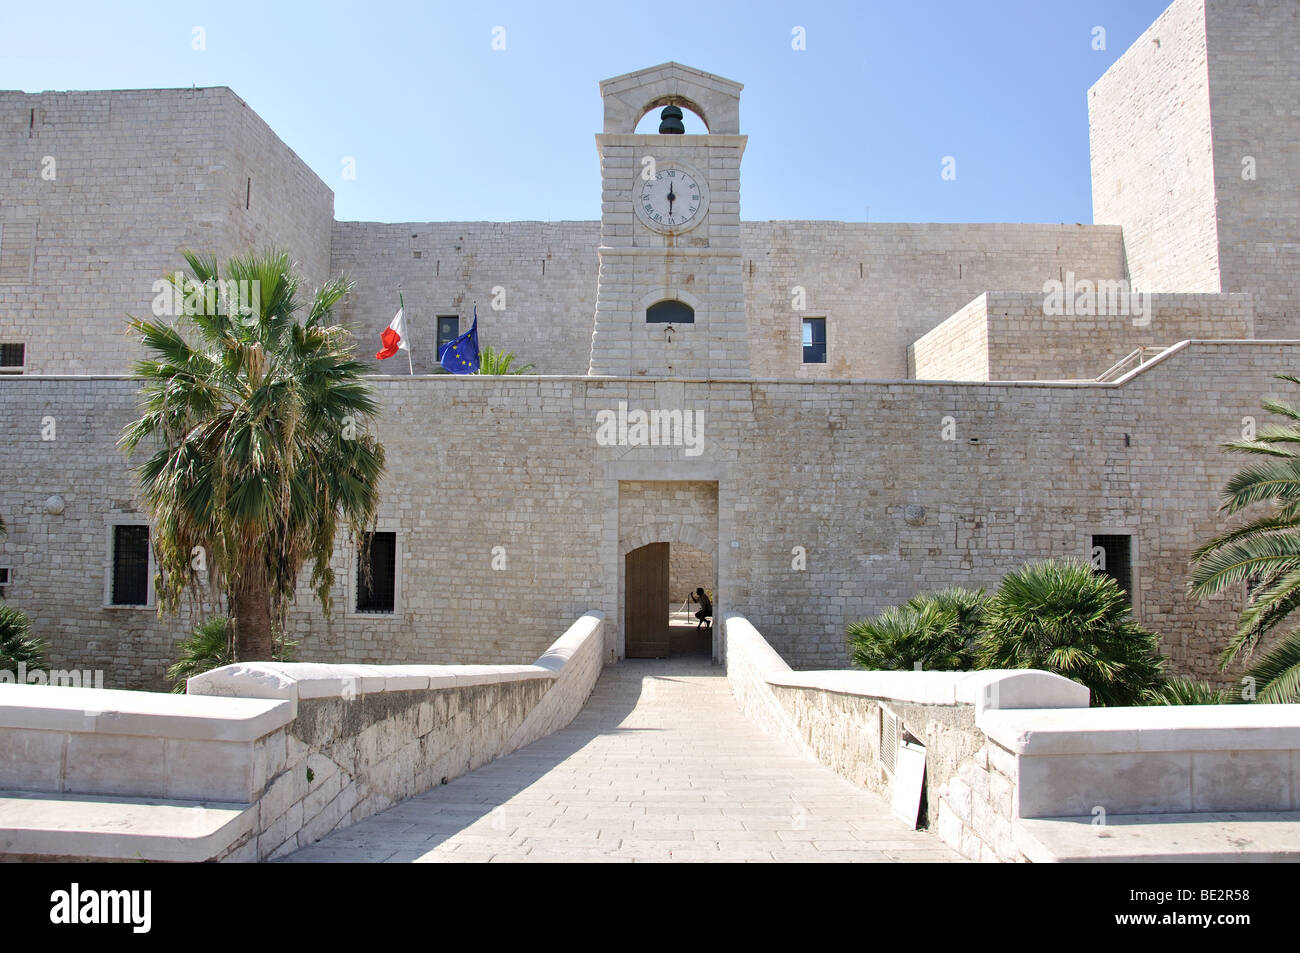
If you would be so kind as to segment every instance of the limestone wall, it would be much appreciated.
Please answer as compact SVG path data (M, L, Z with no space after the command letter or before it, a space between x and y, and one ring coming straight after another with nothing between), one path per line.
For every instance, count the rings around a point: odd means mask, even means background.
M399 607L392 615L349 613L349 586L356 569L346 545L336 549L336 614L326 621L304 586L289 619L301 660L398 663L525 662L541 653L555 629L591 605L607 613L607 652L621 651L621 558L632 545L668 538L716 552L718 612L740 605L795 667L835 667L847 662L844 625L927 589L956 584L990 587L1030 558L1088 555L1092 533L1132 533L1137 619L1161 635L1175 671L1218 679L1216 658L1240 607L1239 593L1197 604L1185 592L1189 553L1225 526L1216 508L1219 490L1240 463L1218 447L1239 435L1247 415L1263 425L1262 396L1294 397L1273 375L1293 365L1298 344L1191 343L1159 357L1121 384L711 382L519 378L392 377L375 380L383 410L377 433L388 449L389 473L381 490L379 528L399 533ZM109 687L157 687L189 620L159 620L151 609L104 609L108 526L112 519L138 515L130 473L113 444L135 409L131 381L33 378L0 378L0 509L10 526L0 557L13 571L7 601L32 615L37 632L51 640L55 668L103 669ZM622 403L630 407L702 410L704 439L697 457L682 446L600 445L596 415ZM634 483L660 484L667 495L628 494ZM42 419L58 421L57 440L41 440ZM64 498L62 514L45 511L51 495Z
M412 365L418 375L436 369L437 316L459 315L461 332L469 331L475 302L478 307L480 344L513 352L521 364L533 363L538 374L585 374L589 364L597 278L596 255L599 227L597 222L405 223L337 222L333 227L331 272L345 274L356 281L356 291L342 305L341 316L358 334L364 359L373 364L381 332L396 312L401 291L412 348ZM382 362L386 373L408 373L404 353Z
M1095 222L1123 225L1127 265L1132 278L1150 291L1245 292L1253 295L1260 337L1293 338L1300 334L1300 302L1293 279L1300 261L1300 199L1293 185L1300 172L1300 120L1292 109L1300 71L1292 52L1300 38L1300 8L1288 0L1176 0L1094 84L1088 95Z
M908 377L916 379L985 381L990 379L989 346L988 292L978 296L935 328L917 339L909 348Z
M1093 217L1096 223L1122 225L1128 275L1145 290L1161 292L1220 292L1219 239L1216 226L1215 153L1213 147L1204 0L1175 0L1088 91L1089 127L1092 168Z
M1033 291L1070 271L1094 281L1124 277L1120 229L1111 226L866 224L797 222L742 222L740 229L751 369L756 377L860 378L897 379L907 375L907 346L989 287ZM392 317L401 287L412 319L415 372L432 369L436 314L459 314L467 331L474 300L479 304L481 342L513 351L545 374L584 374L590 354L597 276L598 222L335 224L332 269L356 277L359 287L343 313L368 346ZM670 344L638 338L637 348L655 347L655 354L636 352L661 370L685 374L702 346L686 329ZM801 321L804 316L827 317L829 352L827 365L802 364ZM688 261L684 252L682 286L688 293L717 263ZM503 310L490 310L494 287L504 289ZM803 288L805 309L796 311L792 288ZM625 267L611 258L607 267Z
M1251 296L1243 294L1112 294L1108 291L1094 298L1081 299L1087 310L1107 313L1049 313L1044 292L989 292L978 297L914 345L916 378L960 380L1047 380L1094 379L1138 347L1159 349L1187 339L1249 339L1255 337ZM1071 312L1080 299L1070 294Z
M1122 278L1124 270L1120 230L1112 226L1073 225L840 223L836 222L773 222L744 224L746 293L751 332L753 373L758 377L901 379L907 375L907 347L987 289L1038 291L1048 279L1063 280L1069 270L1093 280ZM820 366L801 364L801 319L806 316L827 316L828 364ZM792 287L806 290L805 309L793 309Z
M1082 860L1294 860L1295 847L1283 825L1297 805L1292 775L1300 740L1300 714L1293 705L1169 706L1090 708L1088 689L1059 675L1032 670L958 672L790 671L751 623L738 613L728 613L723 622L728 683L742 711L764 729L833 769L836 773L893 801L896 782L882 759L882 718L897 718L899 737L925 747L924 823L969 860L991 862Z
M228 255L250 247L285 246L301 266L310 290L328 274L348 273L358 286L341 311L372 355L401 294L405 297L416 373L435 369L436 317L457 314L464 331L478 302L482 343L509 350L544 374L583 374L590 362L598 282L599 222L332 223L332 193L245 103L227 88L73 93L0 93L0 137L4 142L0 195L0 339L28 344L28 374L126 373L136 345L121 333L127 314L149 314L155 279L181 266L182 248ZM736 157L716 171L716 186L706 247L683 248L675 275L648 275L636 254L648 237L628 238L631 222L612 221L608 240L629 241L628 254L607 255L606 287L642 288L647 300L610 300L611 315L641 314L653 288L673 286L703 308L699 328L682 328L671 343L661 339L661 328L637 323L626 345L641 371L679 375L742 369L745 361L713 365L710 350L748 351L755 376L900 378L906 375L906 346L986 288L1033 289L1068 270L1096 278L1118 278L1124 273L1119 230L1113 227L1048 225L932 225L738 221ZM805 315L827 317L830 362L818 366L802 364L799 321ZM46 155L53 158L54 180L40 177ZM797 311L792 289L798 287L807 307ZM60 329L77 327L76 341Z
M229 165L224 171L229 184L218 187L227 217L218 253L242 253L248 249L282 248L289 251L304 281L303 300L309 303L311 292L331 276L331 242L334 219L333 192L252 109L229 90L224 91L229 102L225 112L226 127L222 141L228 147Z
M688 545L675 544L670 546L670 574L669 587L670 603L675 610L681 607L682 602L700 586L711 591L716 589L716 585L712 554L712 550L707 551ZM693 614L699 607L697 603L687 603L687 610Z
M333 194L229 88L55 93L0 92L0 340L27 344L27 373L96 374L124 373L138 356L137 345L123 334L127 315L150 316L156 279L185 265L180 252L186 248L224 256L245 251L249 245L288 245L311 281L320 282L328 263Z
M1295 277L1300 271L1300 161L1300 115L1295 108L1300 81L1300 61L1294 53L1300 42L1300 5L1289 0L1207 0L1205 17L1208 40L1208 67L1221 282L1223 291L1249 293L1254 297L1259 337L1300 338L1300 294Z

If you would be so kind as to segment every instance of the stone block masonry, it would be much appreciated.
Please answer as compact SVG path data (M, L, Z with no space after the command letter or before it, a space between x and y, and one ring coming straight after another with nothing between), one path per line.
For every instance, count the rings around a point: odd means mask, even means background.
M1295 107L1300 86L1300 61L1294 53L1300 37L1300 4L1285 0L1207 0L1205 8L1215 193L1217 204L1221 291L1251 294L1257 313L1257 336L1264 338L1300 338L1300 222L1300 114Z
M1214 293L1221 290L1216 219L1210 100L1203 0L1176 0L1088 90L1088 100L1094 221L1122 226L1128 277L1150 291Z
M327 276L334 194L230 89L218 88L57 93L0 92L0 341L26 344L27 374L123 374L142 353L125 332L127 316L150 317L156 279L186 266L180 252L189 249L223 258L255 248L282 246L295 256L310 290Z
M1139 347L1156 351L1187 339L1252 339L1255 335L1251 296L1243 294L1138 294L1103 292L1094 298L1067 295L1068 313L1051 313L1047 294L1028 292L986 292L912 345L910 365L913 376L919 379L977 380L1092 380ZM1091 313L1077 313L1080 299Z
M1300 120L1294 108L1300 68L1293 51L1300 33L1300 8L1290 0L1175 0L1088 91L1094 221L1122 226L1128 275L1150 291L1248 293L1253 297L1259 338L1300 337L1300 301L1294 277L1300 267L1300 198L1294 185L1300 174Z
M1245 416L1264 422L1260 398L1294 396L1272 375L1293 365L1300 343L1196 342L1175 347L1118 384L599 380L587 378L377 378L383 413L376 432L388 449L389 473L381 489L380 526L399 533L399 611L389 614L350 613L348 581L357 568L342 539L336 551L336 614L326 621L304 585L289 618L300 658L327 663L520 663L538 656L557 627L590 605L606 613L607 656L621 650L621 545L668 539L715 551L718 610L742 604L776 649L797 668L835 667L847 663L844 625L925 590L956 584L990 587L1031 558L1089 555L1093 533L1131 534L1136 618L1161 635L1175 672L1220 681L1216 659L1241 607L1240 594L1194 603L1185 592L1189 553L1223 527L1216 498L1238 462L1217 448L1240 435ZM31 615L58 668L103 669L108 687L156 687L193 618L159 619L152 609L105 608L107 534L113 520L141 518L130 472L114 445L134 411L136 386L130 381L19 377L0 380L0 507L11 530L0 549L12 575L6 601ZM597 413L621 401L633 407L682 406L704 411L704 451L697 458L674 446L601 446L595 438ZM43 505L53 493L65 497L64 512L52 516ZM40 439L46 416L58 420L58 439Z

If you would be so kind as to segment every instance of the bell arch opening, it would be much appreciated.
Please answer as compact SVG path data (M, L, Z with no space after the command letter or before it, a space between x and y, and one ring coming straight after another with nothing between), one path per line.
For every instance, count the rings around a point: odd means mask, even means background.
M685 135L705 135L709 133L709 125L703 109L690 100L680 96L664 96L653 100L644 106L640 116L634 126L634 132L638 134L658 134L660 130L660 111L664 106L673 105L679 107L683 113L682 120L685 127Z

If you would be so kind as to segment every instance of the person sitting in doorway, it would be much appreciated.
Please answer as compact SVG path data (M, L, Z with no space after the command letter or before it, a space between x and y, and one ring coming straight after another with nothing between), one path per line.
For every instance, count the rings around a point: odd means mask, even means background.
M711 619L713 612L713 607L710 599L708 595L702 587L701 587L691 594L691 601L699 603L701 607L694 615L699 621L697 625L697 631L701 628L706 626L706 621L708 621L708 627L711 628Z

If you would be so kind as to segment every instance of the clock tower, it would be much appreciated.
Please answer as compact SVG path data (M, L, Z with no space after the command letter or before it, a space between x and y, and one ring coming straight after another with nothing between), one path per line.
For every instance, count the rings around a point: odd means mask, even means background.
M739 83L670 62L601 82L605 129L596 137L601 161L603 191L596 312L589 372L592 376L713 377L750 377L739 210L739 169L747 138L739 133ZM704 135L685 135L681 108L697 113L708 131ZM661 110L658 134L636 134L636 125L650 110Z

